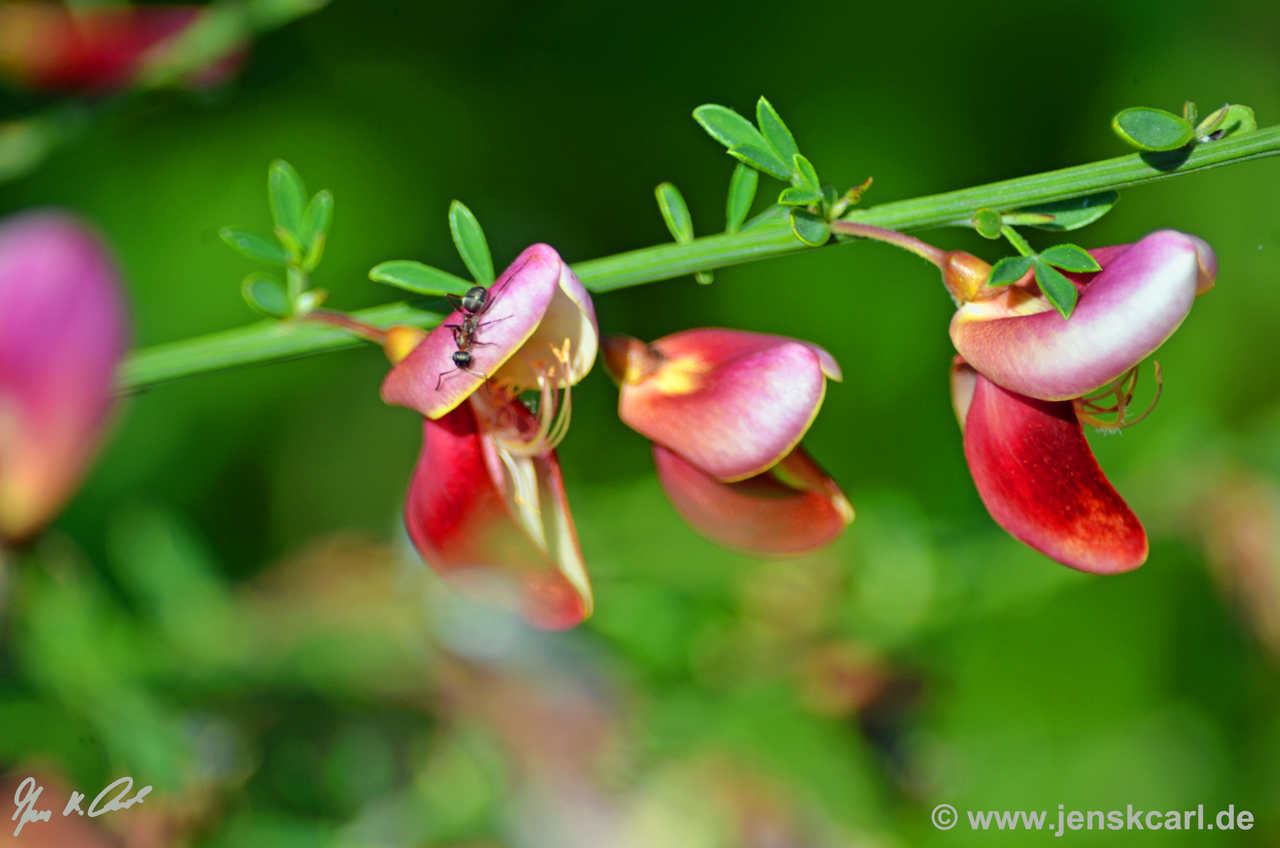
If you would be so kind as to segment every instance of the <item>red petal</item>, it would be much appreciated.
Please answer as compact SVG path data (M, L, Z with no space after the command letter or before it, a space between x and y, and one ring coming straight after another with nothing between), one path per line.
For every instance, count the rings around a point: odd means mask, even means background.
M1147 539L1141 524L1105 477L1086 440L1071 401L1039 401L1007 390L975 372L976 379L964 426L964 445L969 467L982 500L997 523L1017 539L1061 563L1086 572L1108 574L1128 571L1143 565L1148 553Z
M753 554L776 555L798 555L824 546L835 540L853 519L852 507L836 485L799 445L772 470L735 483L722 483L656 442L652 446L658 477L669 500L693 528L720 546Z
M533 625L544 629L564 629L578 624L587 615L587 602L560 572L554 561L518 527L490 476L483 454L482 440L471 405L464 404L437 420L424 419L423 447L406 502L405 518L408 531L421 557L463 594L519 607ZM538 459L553 491L559 480L559 469L552 454Z

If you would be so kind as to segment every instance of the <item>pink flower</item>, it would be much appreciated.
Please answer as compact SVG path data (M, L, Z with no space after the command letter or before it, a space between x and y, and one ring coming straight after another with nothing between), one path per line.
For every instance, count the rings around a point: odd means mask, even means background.
M28 538L53 517L71 494L94 455L113 406L114 371L127 345L126 319L116 269L100 242L81 224L64 214L41 212L17 216L0 223L0 537L13 542Z
M524 251L487 292L487 306L480 312L468 367L459 368L452 357L461 348L453 330L467 319L461 310L426 336L402 329L389 331L385 348L396 365L382 384L384 401L414 409L425 416L423 449L410 487L405 516L410 535L423 559L462 592L518 607L534 625L552 630L572 627L591 613L591 589L566 498L555 448L569 428L570 386L580 381L594 363L599 334L589 295L557 253L547 245L535 245ZM530 389L542 395L534 414L517 397Z
M969 364L1003 387L1028 396L1049 400L1071 400L1098 389L1124 374L1157 349L1182 324L1196 297L1212 288L1217 272L1217 257L1205 241L1170 229L1152 233L1136 243L1097 249L1089 252L1104 270L1089 274L1070 274L1079 291L1079 300L1070 320L1064 320L1039 292L1018 284L981 293L984 298L963 304L952 319L950 334L956 348Z
M674 334L648 345L628 336L609 336L605 341L606 365L620 386L619 414L623 422L651 440L660 482L675 507L694 528L724 547L762 554L799 554L834 541L853 519L853 509L838 487L806 454L799 444L822 404L827 378L840 380L839 366L827 352L815 345L781 337L721 329L697 329Z
M1138 364L1161 345L1185 319L1196 296L1213 288L1218 263L1211 247L1198 238L1167 230L1154 233L1136 243L1089 251L1102 267L1100 272L1070 275L1080 295L1072 317L1065 321L1029 281L978 294L979 299L962 304L951 324L951 336L960 354L952 365L953 402L964 435L965 455L979 493L995 521L1017 539L1068 566L1093 573L1117 573L1140 567L1147 557L1147 538L1140 523L1102 473L1083 434L1082 422L1108 429L1123 427ZM1086 394L1107 387L1114 404L1107 406ZM1098 417L1105 412L1116 416L1110 423Z
M0 72L33 89L75 92L106 92L130 87L152 52L191 27L201 16L200 6L110 6L72 12L64 4L48 2L0 2Z

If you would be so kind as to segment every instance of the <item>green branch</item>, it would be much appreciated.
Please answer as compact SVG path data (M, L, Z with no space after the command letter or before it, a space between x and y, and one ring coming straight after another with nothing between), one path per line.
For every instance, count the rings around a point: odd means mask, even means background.
M1122 188L1280 153L1280 126L1201 145L1189 151L1138 154L942 194L882 204L847 214L845 220L899 230L928 228L966 221L980 207L1001 211ZM121 391L135 391L197 374L293 358L361 345L362 341L338 330L303 322L268 321L224 332L133 352L122 366L119 381ZM579 263L572 267L590 291L602 292L809 249L794 237L787 225L768 225L736 233L703 237L686 244L666 244ZM377 326L404 324L425 328L437 325L444 317L403 302L353 313L356 318Z

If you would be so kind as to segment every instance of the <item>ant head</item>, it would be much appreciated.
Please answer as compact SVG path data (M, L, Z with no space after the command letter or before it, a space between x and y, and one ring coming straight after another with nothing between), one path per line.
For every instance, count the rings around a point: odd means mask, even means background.
M462 297L462 307L464 311L474 314L482 311L487 303L489 294L489 290L483 286L478 285L469 289Z
M472 362L472 356L469 351L463 350L458 350L452 353L452 360L455 366L460 369L468 369Z

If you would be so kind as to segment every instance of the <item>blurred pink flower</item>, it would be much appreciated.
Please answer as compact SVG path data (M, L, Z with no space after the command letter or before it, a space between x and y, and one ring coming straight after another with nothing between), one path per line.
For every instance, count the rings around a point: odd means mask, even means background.
M59 213L41 212L17 216L0 223L0 536L12 542L28 538L50 520L69 497L95 453L111 411L115 369L127 346L127 321L115 267L98 239L73 218Z
M111 4L73 11L60 2L0 2L0 72L27 88L53 91L99 93L129 88L153 52L200 20L203 7L192 5L164 6L138 6ZM188 81L197 86L215 83L234 69L235 52L228 56L217 57L205 68Z
M1125 417L1138 364L1164 342L1184 320L1197 296L1213 287L1217 271L1216 254L1202 239L1165 229L1134 243L1089 251L1103 270L1086 274L1069 274L1080 296L1071 318L1064 321L1028 279L1012 285L977 293L977 299L962 304L951 324L951 337L960 354L952 365L953 404L964 435L965 456L981 498L996 522L1016 538L1067 566L1094 573L1116 573L1134 569L1145 563L1148 547L1144 528L1103 474L1084 436L1082 422L1110 430L1126 426ZM1106 407L1088 393L1108 386L1115 403ZM1114 421L1103 421L1098 414L1115 414Z
M722 546L759 554L799 554L832 542L853 519L853 508L836 485L803 450L799 443L820 409L827 380L842 378L836 361L821 347L788 338L722 329L696 329L673 334L648 345L625 335L605 338L606 365L620 387L619 414L623 422L651 440L659 479L672 504L694 528Z
M492 286L473 341L471 365L463 370L452 359L459 346L449 324L460 325L467 317L461 311L426 335L403 329L389 331L386 348L395 365L384 382L381 395L386 402L414 409L424 415L424 445L406 503L406 525L422 558L463 593L484 596L518 607L535 626L558 630L576 625L592 612L591 588L568 507L555 448L568 430L571 386L583 378L594 362L599 340L594 310L586 290L555 251L546 245L535 245L524 251ZM528 389L541 393L535 414L518 397Z

